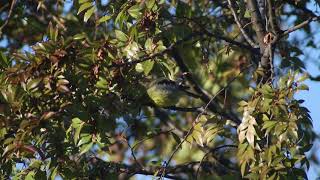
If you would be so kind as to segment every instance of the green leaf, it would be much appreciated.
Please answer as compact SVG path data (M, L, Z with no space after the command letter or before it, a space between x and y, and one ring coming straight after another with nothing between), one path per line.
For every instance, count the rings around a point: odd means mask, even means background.
M302 82L310 78L309 74L308 73L304 73L301 77L297 79L297 82Z
M137 19L143 14L139 11L142 9L139 5L138 3L137 5L135 5L129 8L127 11L132 17Z
M7 145L13 142L14 140L14 138L7 138L3 141L3 145Z
M1 67L5 67L4 68L8 67L9 64L7 58L4 54L4 53L0 51L0 63Z
M188 3L181 1L176 1L178 2L177 5L176 12L176 16L181 17L191 17L192 13L191 7Z
M152 9L155 4L155 0L146 0L145 4L146 2L146 6L148 9Z
M3 152L2 156L6 155L6 154L16 148L16 145L14 144L10 144L7 146L6 147Z
M90 0L79 0L79 2L78 0L79 4L85 3L86 2Z
M178 145L181 141L180 138L177 134L176 134L173 132L171 132L171 134Z
M39 160L35 160L31 162L29 166L30 168L34 168L39 169L42 163L43 162Z
M49 30L49 39L54 40L52 41L57 41L58 33L58 28L56 25L55 29L50 21L48 28Z
M251 15L249 10L246 10L244 16L246 18L251 18Z
M265 114L263 114L262 120L265 121L269 121L270 120L269 117Z
M51 171L50 178L51 180L55 180L56 175L57 177L58 171L58 167L56 167Z
M77 16L79 14L86 9L87 9L93 6L93 3L91 2L85 2L87 3L83 3L80 7L77 13Z
M35 176L34 178L35 174L35 172L34 171L30 171L27 175L26 177L25 175L25 180L35 180Z
M279 122L277 121L265 121L263 125L262 129L267 129L271 127L273 127Z
M75 127L75 131L73 141L74 139L74 144L77 144L78 140L80 136L81 131L84 124L85 123L81 123L76 129Z
M78 118L73 118L72 121L72 127L74 128L78 128L81 124L85 123L83 121Z
M142 63L137 63L135 67L135 70L140 73L144 71Z
M300 90L307 90L308 92L309 88L306 84L302 84L298 86L297 89Z
M112 18L112 16L106 15L102 17L98 20L97 25L98 23L98 25L102 23L107 21Z
M143 70L144 74L147 76L153 68L154 64L154 61L152 60L147 60L149 61L142 62Z
M241 175L244 176L245 175L246 167L246 162L243 162L241 165L240 170L241 168Z
M84 17L84 22L87 22L90 17L91 17L95 10L95 7L91 7L85 14Z
M115 30L115 34L117 39L123 42L126 42L128 40L128 36L126 34L119 30Z
M247 106L249 104L247 102L242 100L243 101L241 101L237 104L240 106Z
M81 138L77 145L78 147L84 144L86 144L92 140L92 135L90 134L84 134L86 135L81 134L82 137Z
M93 145L93 142L90 143L85 145L81 147L80 151L80 155L84 154L85 153L90 150Z
M153 46L152 48L153 44L152 40L153 39L149 38L145 41L145 49L151 51L153 50Z
M302 148L301 149L302 152L308 152L313 146L313 144L308 144L306 145Z
M86 34L82 33L78 34L77 34L73 36L73 39L76 40L85 39L86 38Z
M38 79L33 79L28 82L27 85L27 90L31 90L37 87L42 80L42 78L36 78Z

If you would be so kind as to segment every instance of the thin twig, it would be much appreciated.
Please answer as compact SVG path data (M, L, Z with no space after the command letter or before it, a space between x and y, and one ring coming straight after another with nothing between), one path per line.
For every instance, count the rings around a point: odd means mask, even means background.
M231 0L228 0L229 7L233 15L235 21L242 34L246 40L253 48L257 48L258 46L250 37L248 34L242 26L242 25L239 19L237 14L236 13L234 5L233 1L232 3Z
M203 28L203 33L207 35L215 38L219 40L222 40L228 43L239 47L250 51L254 54L257 54L257 48L254 48L250 46L244 44L240 42L234 40L227 37L222 36L219 34L215 32L211 32L206 29Z
M203 107L189 107L191 108L185 107L181 107L171 106L169 107L163 107L163 109L165 109L177 111L186 112L195 112L208 114L207 113L206 111L205 113Z
M123 137L123 138L127 144L131 152L131 154L134 159L136 164L138 164L138 166L142 169L144 169L142 164L138 161L135 155L134 150L131 146L128 139L125 137L124 133L128 131L127 130L131 128L133 126L131 125L127 127L126 127L124 131L121 133L121 137Z
M268 13L268 17L272 32L277 36L281 31L277 23L276 18L275 11L275 7L273 1L274 0L267 0Z
M129 142L128 141L127 139L126 141L128 146L131 152L131 154L137 164L143 169L144 169L142 164L138 161L135 155L134 150L131 146Z
M2 26L0 28L0 37L2 33L2 30L8 23L12 13L14 6L16 2L16 0L12 0L8 15L6 20Z
M167 134L173 131L174 130L176 129L169 129L171 130L163 131L159 132L153 135L143 139L135 144L134 145L132 148L133 150L139 145L145 141L153 138L154 137L158 136L162 134Z
M229 43L252 51L253 53L256 52L256 49L236 41L226 37L224 37L216 33L212 33L208 31L204 32L206 33L200 32L202 33L198 32L193 33L186 37L172 44L168 47L162 51L154 54L152 55L147 55L142 57L137 60L132 61L128 61L128 59L124 59L123 61L125 62L121 63L117 63L119 64L113 63L113 64L108 66L108 68L119 67L130 66L149 60L155 60L155 58L163 55L171 51L176 47L186 42L187 41L191 40L191 39L199 36L200 37L204 35L206 35L210 37L213 37L220 40L223 40Z
M198 178L199 170L200 172L201 164L202 164L204 160L209 154L214 153L218 150L224 148L237 148L237 146L235 145L221 145L223 146L219 146L212 149L205 154L201 160L197 169L196 174L196 179Z
M189 40L197 36L202 35L199 33L193 33L188 36L172 44L168 47L162 51L154 54L152 55L144 56L137 60L133 61L128 61L128 59L123 60L125 61L125 62L117 64L113 64L109 66L108 67L108 68L117 67L130 66L146 61L151 59L155 59L157 57L161 56L170 51L175 47L180 45Z
M235 41L235 40L221 35L220 33L216 32L211 32L206 29L204 25L198 22L200 21L193 18L185 17L175 17L177 18L181 18L186 19L193 22L194 23L201 29L202 33L203 33L210 37L214 37L215 39L222 40L230 44L238 46L238 47L250 50L252 53L256 53L257 46L252 46L252 47L245 44L241 42ZM248 25L252 23L247 23L243 28Z
M290 33L302 28L307 25L311 22L313 21L317 21L320 20L320 16L316 16L318 17L311 17L299 24L289 28L281 34L279 38L278 39L278 40L287 35L290 34Z
M298 3L297 2L296 0L286 0L284 1L291 5L298 9L299 9L305 13L306 14L307 14L312 17L317 17L317 15L310 10Z

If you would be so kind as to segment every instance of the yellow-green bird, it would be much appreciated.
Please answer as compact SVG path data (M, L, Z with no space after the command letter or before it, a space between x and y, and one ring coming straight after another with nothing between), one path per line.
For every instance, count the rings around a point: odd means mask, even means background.
M160 107L167 107L174 106L178 103L180 98L185 95L198 96L186 91L187 87L181 84L171 80L165 79L160 79L160 80L153 82L147 90L147 93L150 98L154 104Z

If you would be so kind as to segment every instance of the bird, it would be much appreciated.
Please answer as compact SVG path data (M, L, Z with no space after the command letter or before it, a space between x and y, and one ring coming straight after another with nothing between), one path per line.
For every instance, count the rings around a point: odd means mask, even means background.
M163 78L160 79L155 81L151 83L149 88L147 89L147 93L150 98L155 105L159 107L168 107L175 106L179 101L181 97L186 96L191 96L196 98L200 97L199 96L188 91L186 90L190 87L185 86L182 82L178 82Z

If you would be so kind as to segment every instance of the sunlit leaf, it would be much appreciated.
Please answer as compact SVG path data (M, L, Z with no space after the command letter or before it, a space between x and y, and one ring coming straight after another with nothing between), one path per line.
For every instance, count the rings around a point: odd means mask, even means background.
M93 3L89 2L88 2L81 4L81 5L77 13L78 14L79 14L83 11L93 6Z
M89 10L88 9L84 15L84 22L87 22L90 17L91 17L95 10L95 7L91 7Z

